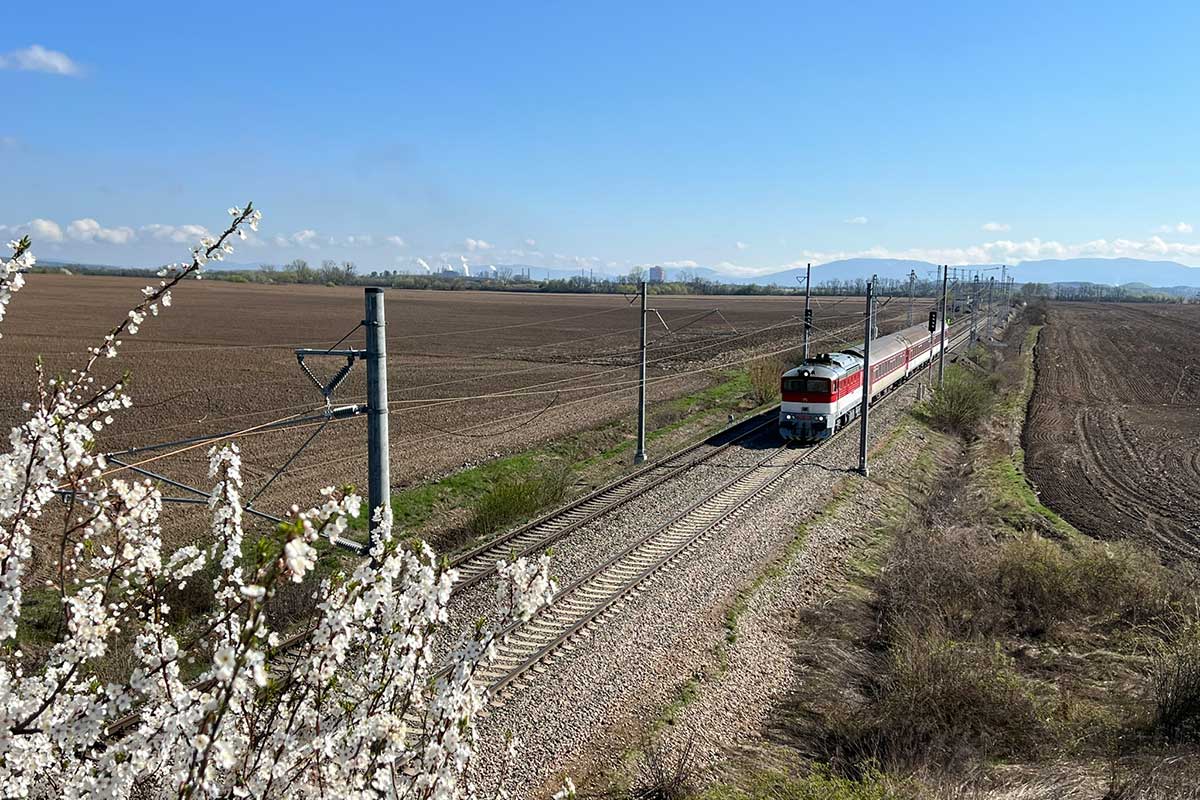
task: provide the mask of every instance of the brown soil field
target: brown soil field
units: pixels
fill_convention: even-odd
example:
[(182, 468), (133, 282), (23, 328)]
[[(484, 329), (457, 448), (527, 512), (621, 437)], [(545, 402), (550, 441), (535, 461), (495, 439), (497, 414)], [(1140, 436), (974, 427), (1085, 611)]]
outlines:
[[(389, 290), (386, 294), (392, 474), (394, 486), (407, 485), (500, 455), (527, 450), (558, 437), (633, 414), (636, 402), (638, 309), (622, 296)], [(119, 358), (102, 362), (98, 378), (111, 382), (128, 370), (134, 407), (103, 433), (99, 445), (106, 452), (245, 428), (321, 409), (324, 399), (298, 368), (293, 347), (329, 347), (363, 319), (362, 287), (276, 286), (189, 280), (176, 291), (174, 305), (126, 340)], [(726, 368), (756, 354), (799, 346), (802, 300), (788, 297), (661, 296), (651, 300), (671, 334), (651, 315), (650, 404), (712, 386)], [(98, 342), (136, 300), (145, 279), (39, 274), (13, 300), (0, 343), (0, 396), (7, 425), (20, 422), (20, 404), (33, 395), (34, 358), (41, 355), (51, 375), (82, 364), (85, 349)], [(319, 486), (347, 483), (366, 486), (366, 422), (363, 417), (331, 423), (255, 504), (274, 513), (315, 498)], [(251, 497), (317, 427), (313, 426), (236, 437), (244, 458), (245, 497)], [(208, 484), (206, 444), (164, 457), (159, 450), (136, 456), (146, 468), (203, 488)], [(814, 323), (822, 331), (842, 330), (838, 342), (860, 339), (861, 299), (819, 298)], [(365, 365), (359, 363), (335, 395), (335, 405), (365, 401)], [(900, 299), (881, 312), (881, 329), (890, 330), (903, 324), (908, 303)], [(316, 371), (332, 374), (343, 362), (336, 359), (309, 360)], [(341, 346), (363, 347), (361, 329)], [(172, 514), (201, 514), (199, 508), (172, 506)], [(518, 392), (517, 396), (478, 397), (499, 392)]]
[(1031, 402), (1025, 440), (1027, 471), (1047, 504), (1084, 532), (1101, 538), (1136, 538), (1153, 545), (1170, 559), (1200, 558), (1200, 306), (1060, 303), (1052, 305), (1036, 351), (1036, 387)]

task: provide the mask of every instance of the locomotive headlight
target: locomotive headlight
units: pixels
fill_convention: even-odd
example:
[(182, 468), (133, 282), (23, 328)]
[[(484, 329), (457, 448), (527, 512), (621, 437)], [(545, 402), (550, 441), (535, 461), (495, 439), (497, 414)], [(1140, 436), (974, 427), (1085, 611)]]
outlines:
[(786, 414), (785, 417), (786, 420), (791, 420), (793, 419), (793, 415), (789, 414)]

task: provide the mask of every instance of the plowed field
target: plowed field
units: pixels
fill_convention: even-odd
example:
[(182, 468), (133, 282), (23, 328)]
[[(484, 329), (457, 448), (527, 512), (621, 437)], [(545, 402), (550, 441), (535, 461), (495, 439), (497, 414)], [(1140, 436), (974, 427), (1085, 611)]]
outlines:
[[(638, 310), (623, 297), (388, 290), (387, 302), (393, 483), (400, 486), (502, 453), (527, 449), (554, 438), (632, 413), (636, 402)], [(190, 280), (175, 293), (175, 305), (128, 337), (120, 358), (103, 362), (103, 377), (112, 380), (129, 369), (135, 407), (101, 438), (106, 451), (240, 429), (321, 408), (323, 398), (296, 365), (294, 346), (328, 347), (354, 327), (363, 316), (362, 288), (246, 285)], [(780, 297), (653, 297), (650, 402), (683, 395), (713, 384), (720, 369), (758, 353), (795, 346), (800, 341), (802, 300)], [(32, 274), (0, 328), (0, 411), (7, 426), (20, 421), (20, 403), (33, 394), (33, 359), (40, 354), (51, 372), (71, 369), (136, 300), (144, 279)], [(360, 418), (330, 424), (256, 503), (272, 513), (313, 496), (318, 486), (344, 482), (366, 485), (366, 423)], [(237, 438), (243, 452), (248, 496), (253, 495), (316, 428), (309, 427)], [(821, 298), (816, 307), (816, 325), (824, 331), (843, 330), (834, 340), (860, 339), (861, 300)], [(146, 464), (146, 468), (194, 484), (207, 485), (205, 445)], [(336, 394), (335, 404), (365, 401), (365, 366), (359, 363)], [(901, 325), (908, 304), (898, 300), (880, 314), (885, 331)], [(311, 360), (315, 370), (331, 375), (341, 362)], [(363, 347), (361, 329), (350, 336), (342, 347)]]
[(1047, 504), (1087, 534), (1106, 538), (1135, 538), (1156, 546), (1167, 558), (1200, 558), (1200, 306), (1085, 304), (1062, 303), (1052, 306), (1047, 325), (1041, 330), (1036, 359), (1037, 379), (1026, 432), (1027, 470)]

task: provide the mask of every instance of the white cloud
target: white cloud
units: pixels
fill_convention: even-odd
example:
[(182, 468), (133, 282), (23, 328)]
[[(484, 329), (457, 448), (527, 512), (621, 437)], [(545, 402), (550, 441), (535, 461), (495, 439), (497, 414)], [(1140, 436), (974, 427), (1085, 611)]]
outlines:
[(779, 268), (774, 267), (768, 268), (756, 268), (739, 265), (735, 263), (727, 261), (721, 261), (715, 265), (715, 269), (720, 272), (733, 276), (744, 276), (748, 277), (769, 272), (775, 271)]
[(1172, 233), (1189, 234), (1193, 233), (1194, 228), (1192, 224), (1183, 221), (1173, 224), (1161, 225), (1156, 228), (1154, 232), (1161, 233)]
[(468, 238), (464, 241), (464, 245), (469, 252), (492, 249), (494, 245), (486, 241), (472, 238)]
[(40, 218), (36, 218), (27, 223), (31, 237), (36, 241), (53, 242), (57, 243), (63, 241), (64, 236), (61, 227), (54, 221)]
[(79, 75), (81, 71), (79, 66), (64, 53), (47, 49), (37, 43), (23, 49), (15, 50), (0, 55), (0, 69), (10, 69), (26, 71), (34, 71), (67, 76)]
[(305, 229), (289, 235), (283, 234), (277, 234), (272, 237), (272, 243), (276, 246), (281, 248), (304, 247), (311, 249), (318, 249), (321, 245), (320, 236), (315, 230), (309, 229)]
[(0, 151), (13, 151), (19, 149), (21, 142), (17, 137), (9, 135), (4, 136), (0, 136)]
[(390, 235), (385, 237), (385, 241), (393, 246), (402, 248), (406, 246), (405, 240), (401, 237), (397, 235)]
[(525, 245), (530, 248), (536, 248), (537, 244), (536, 240), (532, 238), (528, 238), (523, 241)]
[(736, 248), (741, 251), (749, 248), (751, 246), (747, 243), (742, 241), (737, 241), (735, 244)]
[(40, 218), (36, 218), (26, 223), (15, 225), (0, 225), (0, 236), (18, 238), (27, 235), (33, 240), (35, 248), (42, 244), (63, 242), (63, 232), (60, 226), (54, 221)]
[(309, 229), (305, 229), (292, 234), (289, 239), (290, 243), (299, 246), (315, 249), (319, 247), (317, 240), (319, 235), (315, 230)]
[(862, 225), (866, 225), (869, 221), (867, 217), (863, 216), (855, 216), (844, 220), (845, 224)]
[(348, 247), (371, 247), (375, 245), (374, 237), (369, 234), (363, 234), (361, 235), (350, 235), (345, 238), (344, 245)]
[(160, 224), (150, 224), (142, 227), (140, 232), (154, 239), (176, 243), (197, 244), (203, 238), (212, 235), (204, 226), (193, 224), (176, 225)]
[(699, 267), (699, 263), (693, 260), (677, 260), (662, 262), (662, 266), (670, 268), (682, 268), (691, 269)]
[(993, 222), (986, 222), (981, 226), (981, 230), (988, 232), (1006, 232), (1011, 229), (1011, 225), (1007, 223)]
[(67, 234), (73, 239), (80, 241), (87, 241), (121, 245), (133, 241), (136, 237), (134, 230), (126, 226), (114, 228), (104, 228), (93, 218), (83, 218), (72, 221), (67, 228)]

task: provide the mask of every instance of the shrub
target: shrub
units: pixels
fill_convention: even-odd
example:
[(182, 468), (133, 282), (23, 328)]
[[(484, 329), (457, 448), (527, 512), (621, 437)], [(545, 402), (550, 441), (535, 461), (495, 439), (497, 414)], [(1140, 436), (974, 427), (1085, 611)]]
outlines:
[(976, 435), (980, 425), (990, 411), (995, 399), (995, 388), (987, 377), (960, 367), (954, 366), (947, 370), (943, 384), (935, 390), (927, 405), (926, 412), (932, 424), (943, 431), (969, 437)]
[(1024, 311), (1024, 315), (1027, 322), (1032, 325), (1042, 325), (1046, 323), (1048, 314), (1048, 306), (1045, 298), (1038, 298), (1029, 302)]
[(1060, 546), (1034, 534), (1017, 536), (1003, 544), (996, 566), (995, 581), (1006, 604), (1013, 613), (1014, 623), (1021, 633), (1040, 635), (1064, 617), (1065, 613), (1078, 599), (1067, 556)]
[(751, 388), (751, 397), (756, 406), (776, 402), (780, 397), (780, 390), (781, 376), (785, 369), (785, 363), (777, 356), (768, 356), (751, 361), (747, 367), (748, 375)]
[(994, 558), (978, 539), (976, 531), (969, 529), (935, 531), (922, 527), (913, 527), (899, 533), (878, 584), (881, 611), (887, 631), (909, 627), (939, 630), (960, 638), (988, 634), (1000, 626), (1003, 610), (996, 602), (992, 587), (985, 577), (992, 572)]
[(887, 766), (947, 768), (973, 757), (1016, 756), (1033, 751), (1043, 727), (1034, 698), (1026, 691), (1009, 658), (989, 645), (963, 642), (910, 629), (898, 633), (886, 657), (881, 676), (869, 690), (869, 702), (852, 714), (830, 725), (830, 739), (825, 743), (830, 755), (857, 765), (877, 758)]
[(1170, 741), (1195, 741), (1200, 739), (1200, 620), (1190, 620), (1152, 646), (1149, 670), (1149, 687), (1154, 710), (1152, 724), (1155, 731)]
[(1165, 570), (1151, 554), (1129, 543), (1077, 542), (1067, 547), (1032, 533), (1008, 540), (1000, 548), (993, 582), (1011, 615), (1016, 632), (1037, 635), (1047, 632), (1056, 623), (1082, 615), (1099, 615), (1123, 625), (1151, 621), (1159, 618), (1170, 609), (1174, 595)]
[(531, 477), (511, 480), (503, 480), (476, 501), (467, 527), (474, 535), (486, 535), (535, 514), (539, 511), (562, 500), (573, 480), (573, 474), (569, 466), (561, 461)]
[(635, 800), (684, 800), (695, 796), (697, 780), (693, 738), (689, 739), (681, 748), (671, 751), (660, 745), (652, 745), (643, 751), (633, 783), (628, 790), (617, 795)]

